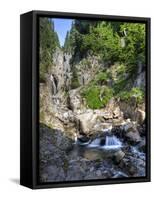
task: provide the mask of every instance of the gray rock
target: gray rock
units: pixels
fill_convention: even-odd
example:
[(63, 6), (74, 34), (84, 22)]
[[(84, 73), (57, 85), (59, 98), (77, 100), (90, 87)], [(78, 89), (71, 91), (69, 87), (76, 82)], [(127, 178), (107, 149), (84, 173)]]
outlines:
[(122, 150), (118, 150), (120, 151), (115, 152), (114, 157), (115, 162), (118, 163), (124, 158), (125, 154)]
[(126, 133), (126, 137), (128, 140), (128, 141), (132, 142), (137, 143), (141, 141), (141, 138), (139, 133), (136, 129), (135, 131), (130, 131)]

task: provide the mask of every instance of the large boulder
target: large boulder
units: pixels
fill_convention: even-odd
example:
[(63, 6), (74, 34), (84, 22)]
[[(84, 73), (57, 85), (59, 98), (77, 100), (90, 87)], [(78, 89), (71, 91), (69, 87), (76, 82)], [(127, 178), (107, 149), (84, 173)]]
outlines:
[(134, 143), (137, 143), (141, 141), (141, 138), (139, 132), (136, 130), (132, 131), (130, 131), (126, 133), (127, 140)]
[(115, 152), (113, 159), (114, 159), (115, 163), (118, 163), (124, 158), (125, 154), (122, 150), (117, 150), (119, 151)]
[(96, 122), (97, 114), (94, 114), (93, 110), (88, 110), (84, 113), (82, 113), (76, 116), (76, 124), (78, 129), (81, 134), (83, 133), (84, 134), (89, 134), (92, 128)]

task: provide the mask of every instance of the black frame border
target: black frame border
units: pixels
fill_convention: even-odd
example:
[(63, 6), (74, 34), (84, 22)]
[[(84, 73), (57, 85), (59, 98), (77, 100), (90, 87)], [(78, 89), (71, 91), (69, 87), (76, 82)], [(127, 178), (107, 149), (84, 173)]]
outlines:
[[(31, 170), (25, 171), (25, 176), (32, 173), (31, 184), (27, 186), (34, 189), (48, 188), (67, 187), (79, 186), (102, 185), (112, 184), (129, 183), (146, 182), (150, 182), (151, 180), (151, 127), (150, 123), (151, 119), (151, 76), (151, 65), (150, 67), (151, 59), (151, 18), (138, 17), (118, 16), (110, 15), (106, 15), (75, 13), (60, 12), (40, 11), (32, 11), (28, 13), (32, 16), (32, 69), (31, 73), (32, 92), (31, 96), (32, 104), (31, 102), (32, 116), (32, 125), (31, 129), (32, 133), (31, 143), (32, 153), (31, 151), (32, 156), (31, 161)], [(146, 23), (146, 62), (147, 66), (146, 75), (146, 120), (147, 127), (146, 125), (147, 132), (146, 143), (146, 177), (131, 177), (125, 178), (109, 179), (78, 181), (57, 182), (47, 183), (49, 182), (41, 183), (39, 181), (39, 33), (39, 18), (41, 17), (59, 18), (74, 19), (97, 20), (116, 21), (120, 21), (136, 23)], [(26, 185), (22, 183), (22, 179), (20, 184)]]

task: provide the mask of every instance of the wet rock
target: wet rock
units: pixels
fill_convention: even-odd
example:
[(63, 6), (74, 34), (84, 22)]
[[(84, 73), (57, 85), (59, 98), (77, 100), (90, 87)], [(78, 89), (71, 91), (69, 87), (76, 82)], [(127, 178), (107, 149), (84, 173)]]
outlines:
[(120, 172), (118, 172), (111, 178), (124, 178), (129, 176), (125, 173), (118, 171)]
[(76, 124), (78, 129), (80, 133), (88, 134), (91, 130), (92, 126), (94, 126), (94, 125), (96, 121), (97, 115), (94, 114), (92, 110), (87, 110), (87, 112), (80, 114), (76, 116)]
[(120, 162), (120, 166), (128, 175), (130, 177), (145, 176), (145, 161), (139, 158), (136, 158), (132, 156), (128, 156), (128, 155)]
[(126, 137), (128, 141), (135, 143), (137, 143), (141, 141), (141, 138), (139, 133), (136, 129), (135, 131), (130, 131), (126, 133)]
[(138, 150), (145, 153), (146, 151), (146, 143), (145, 138), (142, 138), (141, 142), (138, 144)]
[(122, 150), (118, 150), (120, 151), (115, 152), (114, 157), (115, 162), (118, 163), (124, 158), (125, 154)]

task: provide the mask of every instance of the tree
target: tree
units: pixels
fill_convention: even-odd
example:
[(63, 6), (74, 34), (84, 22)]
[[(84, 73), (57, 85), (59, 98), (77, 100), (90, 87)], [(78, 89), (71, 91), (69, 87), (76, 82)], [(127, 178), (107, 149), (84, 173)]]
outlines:
[(52, 64), (52, 60), (54, 51), (55, 51), (56, 47), (60, 47), (60, 46), (57, 34), (54, 30), (54, 24), (52, 20), (47, 18), (40, 18), (40, 27), (39, 31), (40, 41), (39, 47), (40, 45), (39, 51), (40, 57), (40, 81), (43, 81), (44, 83), (46, 74), (47, 73)]

